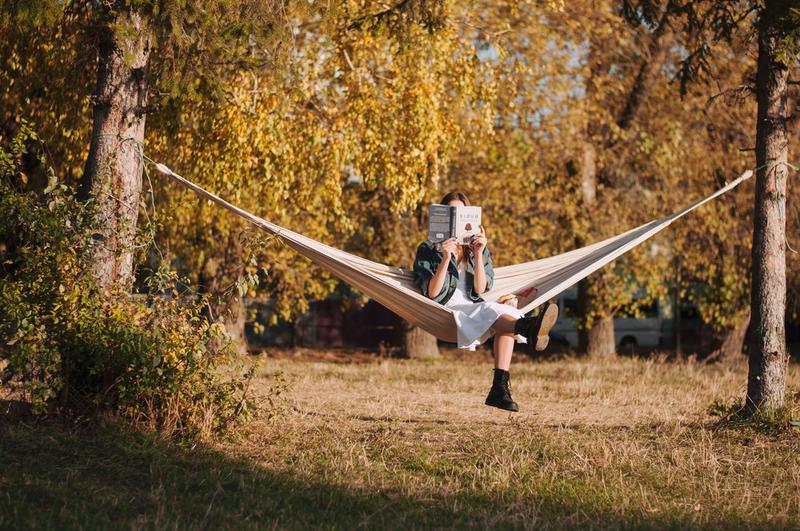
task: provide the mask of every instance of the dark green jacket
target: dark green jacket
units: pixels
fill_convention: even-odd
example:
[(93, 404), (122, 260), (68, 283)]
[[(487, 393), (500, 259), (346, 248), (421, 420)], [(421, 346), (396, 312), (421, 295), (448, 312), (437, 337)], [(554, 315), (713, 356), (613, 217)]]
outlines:
[[(442, 252), (436, 248), (436, 244), (424, 240), (418, 247), (413, 268), (415, 279), (415, 284), (425, 296), (429, 296), (428, 289), (430, 281), (435, 274), (443, 258)], [(455, 257), (452, 256), (448, 265), (447, 274), (441, 291), (433, 300), (442, 304), (446, 303), (452, 296), (456, 289), (458, 281), (458, 268)], [(474, 291), (474, 258), (470, 252), (466, 275), (466, 282), (469, 289), (468, 297), (475, 302), (480, 302), (484, 300)], [(486, 277), (486, 291), (490, 290), (493, 284), (493, 275), (492, 260), (490, 252), (486, 246), (483, 250), (483, 260)]]

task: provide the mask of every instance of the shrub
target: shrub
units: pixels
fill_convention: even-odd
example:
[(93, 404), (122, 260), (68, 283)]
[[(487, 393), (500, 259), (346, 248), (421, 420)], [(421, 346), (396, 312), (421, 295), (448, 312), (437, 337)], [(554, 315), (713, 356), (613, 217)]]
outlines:
[(248, 417), (254, 405), (245, 392), (253, 370), (245, 371), (235, 363), (237, 355), (222, 325), (208, 322), (201, 312), (204, 300), (191, 293), (178, 296), (176, 274), (164, 264), (146, 279), (147, 293), (139, 296), (122, 293), (103, 298), (94, 285), (84, 252), (93, 234), (85, 204), (77, 200), (69, 186), (57, 183), (53, 171), (48, 169), (50, 183), (42, 193), (26, 191), (25, 176), (21, 169), (23, 156), (30, 156), (27, 146), (37, 142), (35, 134), (26, 123), (11, 142), (0, 145), (0, 364), (5, 366), (2, 379), (7, 388), (31, 402), (36, 413), (84, 415), (110, 411), (132, 421), (177, 437), (205, 437), (228, 430)]

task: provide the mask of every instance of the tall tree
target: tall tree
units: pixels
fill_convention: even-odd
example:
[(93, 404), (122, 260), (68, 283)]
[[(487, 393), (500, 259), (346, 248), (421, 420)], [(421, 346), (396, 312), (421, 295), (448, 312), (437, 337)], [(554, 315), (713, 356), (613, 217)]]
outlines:
[(148, 96), (150, 91), (150, 65), (155, 39), (151, 14), (144, 10), (136, 10), (122, 2), (115, 2), (106, 9), (100, 8), (96, 24), (98, 59), (97, 78), (93, 98), (93, 122), (91, 143), (82, 179), (81, 195), (84, 200), (93, 199), (93, 208), (97, 229), (92, 260), (96, 281), (105, 291), (115, 287), (128, 290), (133, 280), (133, 248), (136, 232), (142, 183), (141, 178), (144, 162), (142, 156)]
[[(750, 357), (747, 394), (747, 407), (752, 412), (776, 413), (783, 408), (784, 402), (786, 368), (789, 360), (785, 332), (786, 296), (786, 182), (789, 171), (788, 164), (787, 109), (789, 65), (797, 64), (800, 47), (800, 11), (791, 0), (766, 0), (760, 12), (757, 25), (758, 39), (757, 101), (758, 105), (756, 143), (756, 183), (752, 262), (753, 266), (751, 295), (752, 331), (749, 342)], [(788, 39), (793, 39), (794, 45), (787, 46)]]
[[(786, 269), (785, 245), (786, 241), (786, 184), (789, 143), (787, 134), (789, 69), (797, 66), (800, 53), (800, 10), (792, 0), (775, 0), (730, 2), (711, 0), (697, 2), (668, 0), (681, 11), (683, 24), (683, 42), (687, 52), (680, 73), (683, 92), (690, 82), (710, 76), (714, 67), (713, 42), (730, 42), (738, 31), (744, 31), (756, 37), (758, 58), (755, 90), (757, 105), (756, 136), (756, 174), (753, 228), (751, 302), (752, 332), (749, 339), (749, 372), (746, 404), (750, 413), (776, 414), (783, 408), (787, 357), (785, 333)], [(651, 13), (663, 3), (647, 0), (632, 2), (626, 0), (626, 5), (635, 12)]]
[[(104, 2), (48, 0), (44, 2), (16, 2), (4, 7), (4, 22), (17, 27), (25, 24), (32, 12), (38, 13), (37, 20), (49, 20), (59, 33), (76, 44), (73, 55), (77, 65), (94, 64), (97, 79), (91, 95), (93, 118), (90, 146), (81, 181), (83, 198), (90, 199), (96, 224), (95, 244), (91, 251), (97, 285), (107, 292), (116, 288), (129, 289), (133, 279), (133, 253), (141, 191), (142, 157), (146, 115), (197, 95), (210, 98), (220, 95), (232, 72), (270, 61), (267, 56), (268, 44), (281, 29), (282, 3), (251, 0), (222, 0), (191, 5), (177, 0), (109, 1)], [(66, 73), (53, 72), (55, 78)]]
[[(581, 110), (583, 124), (576, 128), (582, 139), (575, 151), (573, 178), (579, 179), (583, 220), (576, 220), (575, 243), (579, 246), (612, 235), (611, 229), (644, 220), (635, 214), (646, 214), (637, 207), (639, 191), (630, 186), (639, 182), (642, 165), (638, 156), (644, 149), (644, 134), (656, 137), (640, 124), (648, 102), (665, 66), (671, 40), (670, 19), (674, 14), (668, 6), (660, 10), (656, 19), (633, 30), (619, 31), (624, 27), (620, 2), (608, 2), (571, 3), (566, 9), (570, 17), (554, 16), (552, 22), (566, 29), (566, 33), (576, 44), (582, 58), (583, 100), (577, 107)], [(578, 288), (579, 349), (591, 355), (606, 356), (615, 354), (614, 316), (616, 312), (634, 302), (632, 284), (651, 284), (661, 277), (656, 267), (633, 268), (633, 272), (620, 269), (643, 255), (638, 253), (622, 259), (615, 266), (598, 272), (580, 282)], [(658, 296), (651, 288), (650, 297)]]

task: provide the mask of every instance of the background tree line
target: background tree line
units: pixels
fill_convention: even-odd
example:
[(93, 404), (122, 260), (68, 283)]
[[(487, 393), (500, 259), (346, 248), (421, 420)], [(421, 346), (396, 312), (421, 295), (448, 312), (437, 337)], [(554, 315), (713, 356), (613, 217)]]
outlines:
[[(424, 233), (424, 208), (449, 189), (461, 189), (484, 208), (495, 262), (507, 264), (567, 251), (671, 212), (749, 168), (758, 167), (758, 177), (656, 239), (657, 247), (642, 247), (580, 284), (579, 302), (582, 349), (597, 356), (614, 354), (613, 316), (633, 302), (637, 286), (657, 298), (677, 279), (732, 352), (739, 352), (750, 317), (751, 403), (777, 409), (782, 402), (781, 372), (787, 357), (784, 334), (786, 279), (797, 282), (797, 259), (785, 260), (783, 248), (799, 218), (788, 187), (791, 138), (796, 138), (798, 11), (788, 2), (653, 1), (477, 2), (406, 0), (396, 3), (220, 0), (194, 5), (168, 0), (101, 2), (3, 2), (0, 100), (4, 138), (12, 138), (24, 118), (34, 122), (63, 181), (91, 199), (96, 230), (89, 251), (98, 284), (108, 293), (141, 289), (147, 272), (163, 260), (176, 266), (209, 295), (208, 314), (223, 320), (231, 334), (243, 341), (244, 295), (275, 299), (275, 319), (290, 319), (333, 291), (337, 281), (274, 241), (262, 242), (241, 221), (148, 174), (141, 152), (262, 217), (370, 259), (408, 266)], [(48, 184), (43, 170), (31, 159), (18, 184), (22, 190), (41, 191)], [(408, 350), (435, 350), (433, 338), (407, 328)], [(772, 391), (759, 390), (758, 376), (770, 374)]]

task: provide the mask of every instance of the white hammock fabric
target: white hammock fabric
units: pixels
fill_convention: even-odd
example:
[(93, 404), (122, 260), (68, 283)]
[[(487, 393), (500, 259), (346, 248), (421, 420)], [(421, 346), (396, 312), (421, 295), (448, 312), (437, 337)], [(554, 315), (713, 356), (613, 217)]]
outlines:
[[(287, 245), (345, 282), (353, 286), (412, 324), (420, 327), (444, 341), (456, 343), (457, 331), (451, 310), (421, 294), (414, 284), (414, 275), (410, 270), (377, 263), (332, 247), (270, 222), (241, 209), (175, 173), (164, 164), (155, 164), (158, 171), (192, 190), (199, 195), (212, 201), (249, 221), (259, 228), (283, 239)], [(616, 236), (560, 255), (515, 265), (494, 268), (494, 284), (492, 290), (482, 295), (485, 300), (494, 301), (504, 294), (516, 294), (519, 299), (519, 308), (526, 312), (532, 310), (659, 232), (684, 215), (730, 190), (753, 175), (749, 169), (735, 180), (717, 191), (670, 216), (655, 220)], [(493, 334), (490, 329), (481, 340), (485, 341)]]

